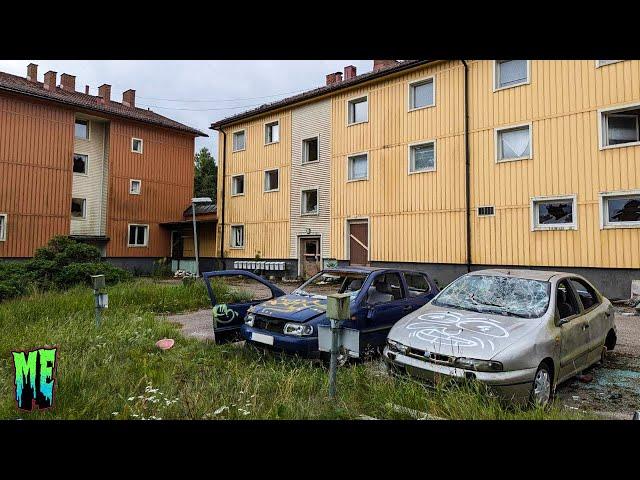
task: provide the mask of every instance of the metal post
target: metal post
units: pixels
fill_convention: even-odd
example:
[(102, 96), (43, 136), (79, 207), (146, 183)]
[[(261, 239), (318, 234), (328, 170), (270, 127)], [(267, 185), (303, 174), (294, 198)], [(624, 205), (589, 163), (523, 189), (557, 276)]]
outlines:
[(337, 359), (339, 344), (339, 337), (340, 321), (335, 319), (330, 319), (331, 325), (331, 347), (330, 356), (329, 379), (329, 395), (331, 399), (335, 399), (336, 395), (336, 386), (337, 364)]
[(194, 240), (194, 244), (196, 264), (196, 277), (199, 277), (199, 258), (198, 247), (197, 234), (196, 221), (195, 204), (196, 203), (192, 202), (192, 214), (193, 224)]

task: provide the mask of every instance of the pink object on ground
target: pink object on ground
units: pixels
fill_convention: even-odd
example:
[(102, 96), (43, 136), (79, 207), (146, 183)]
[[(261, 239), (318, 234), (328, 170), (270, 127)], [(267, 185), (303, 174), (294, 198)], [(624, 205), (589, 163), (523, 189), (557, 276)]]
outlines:
[(161, 349), (163, 350), (167, 350), (171, 348), (172, 348), (175, 343), (174, 339), (169, 339), (165, 338), (160, 340), (156, 342), (156, 346)]

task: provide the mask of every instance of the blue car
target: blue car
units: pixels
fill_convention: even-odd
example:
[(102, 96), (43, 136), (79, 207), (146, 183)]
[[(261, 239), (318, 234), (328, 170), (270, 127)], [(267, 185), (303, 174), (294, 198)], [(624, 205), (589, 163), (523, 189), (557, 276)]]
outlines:
[[(345, 322), (344, 327), (359, 331), (359, 352), (385, 345), (388, 332), (398, 320), (429, 302), (439, 291), (431, 277), (423, 272), (387, 268), (351, 267), (326, 269), (317, 274), (291, 293), (287, 294), (273, 284), (250, 272), (235, 270), (203, 273), (214, 308), (214, 328), (217, 342), (229, 341), (240, 337), (250, 343), (269, 349), (309, 357), (320, 357), (318, 342), (318, 325), (330, 325), (326, 315), (326, 295), (336, 293), (347, 293), (351, 295), (351, 319)], [(220, 304), (215, 297), (209, 281), (212, 277), (242, 277), (260, 282), (270, 298), (246, 301), (233, 304)]]

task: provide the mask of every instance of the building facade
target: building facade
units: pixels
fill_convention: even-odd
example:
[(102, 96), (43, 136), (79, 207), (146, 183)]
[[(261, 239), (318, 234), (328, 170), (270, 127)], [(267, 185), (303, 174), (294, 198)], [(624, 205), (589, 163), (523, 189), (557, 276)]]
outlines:
[(43, 82), (38, 81), (37, 66), (31, 63), (25, 78), (0, 72), (0, 219), (0, 259), (16, 259), (32, 257), (36, 248), (46, 244), (54, 235), (65, 235), (97, 245), (105, 257), (125, 267), (147, 270), (155, 259), (171, 256), (171, 222), (183, 219), (183, 212), (191, 201), (193, 190), (194, 139), (203, 133), (150, 111), (135, 107), (135, 90), (129, 90), (123, 94), (122, 102), (111, 100), (111, 87), (105, 84), (99, 87), (97, 96), (75, 91), (75, 76), (62, 74), (58, 85), (56, 72), (46, 72)]
[[(212, 128), (220, 131), (220, 184), (226, 183), (226, 191), (218, 191), (220, 217), (225, 219), (217, 231), (226, 233), (219, 254), (229, 258), (253, 259), (257, 250), (264, 259), (286, 259), (290, 276), (301, 275), (300, 234), (321, 233), (322, 245), (330, 248), (322, 263), (396, 265), (427, 270), (443, 285), (469, 270), (498, 266), (576, 271), (585, 275), (612, 298), (629, 297), (631, 279), (640, 277), (640, 60), (515, 60), (417, 61), (374, 61), (374, 71), (357, 76), (354, 66), (327, 76), (326, 86), (214, 123)], [(264, 204), (260, 192), (247, 192), (241, 202), (234, 201), (230, 176), (264, 169), (267, 148), (261, 140), (274, 119), (281, 119), (280, 138), (286, 143), (278, 160), (292, 172), (289, 186), (281, 176), (282, 205), (274, 212), (282, 229), (269, 235), (269, 221), (255, 217)], [(303, 164), (305, 140), (312, 137), (309, 116), (300, 112), (316, 112), (313, 123), (326, 125), (323, 131), (329, 136), (328, 171)], [(304, 191), (316, 187), (330, 191), (329, 198), (315, 197), (318, 213), (324, 204), (329, 214), (328, 230), (321, 215), (298, 218), (310, 196)], [(240, 160), (233, 151), (233, 141), (223, 142), (241, 127), (246, 133), (247, 149)], [(239, 232), (249, 223), (241, 238), (232, 237)], [(273, 241), (281, 250), (270, 248)]]

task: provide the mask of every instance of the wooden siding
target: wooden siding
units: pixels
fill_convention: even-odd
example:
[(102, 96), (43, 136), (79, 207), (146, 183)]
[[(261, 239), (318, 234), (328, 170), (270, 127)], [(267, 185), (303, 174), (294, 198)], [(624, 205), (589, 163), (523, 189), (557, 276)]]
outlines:
[(8, 213), (6, 241), (0, 241), (0, 257), (31, 257), (37, 247), (45, 245), (52, 236), (59, 234), (68, 235), (70, 227), (70, 204), (71, 200), (74, 115), (72, 111), (33, 101), (26, 101), (17, 97), (0, 94), (0, 213)]

